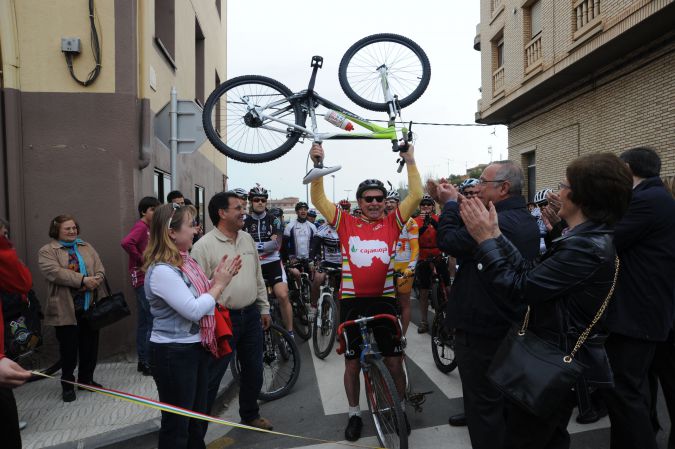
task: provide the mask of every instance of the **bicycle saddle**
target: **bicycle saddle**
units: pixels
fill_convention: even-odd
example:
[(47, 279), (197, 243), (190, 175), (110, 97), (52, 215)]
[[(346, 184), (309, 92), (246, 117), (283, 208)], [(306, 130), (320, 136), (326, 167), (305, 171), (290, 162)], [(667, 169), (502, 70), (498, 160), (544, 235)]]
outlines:
[(322, 167), (318, 168), (318, 167), (313, 168), (307, 173), (303, 179), (303, 184), (308, 184), (314, 180), (335, 172), (341, 169), (340, 165), (329, 167)]

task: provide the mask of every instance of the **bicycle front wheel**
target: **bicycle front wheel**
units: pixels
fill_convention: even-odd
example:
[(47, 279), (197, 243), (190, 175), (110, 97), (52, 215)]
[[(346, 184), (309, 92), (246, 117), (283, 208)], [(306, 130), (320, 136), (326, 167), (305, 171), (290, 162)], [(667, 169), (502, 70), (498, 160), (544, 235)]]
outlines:
[(333, 296), (325, 292), (321, 301), (321, 305), (314, 319), (312, 336), (314, 353), (318, 358), (323, 359), (328, 356), (334, 344), (336, 336), (337, 310)]
[(424, 92), (429, 84), (431, 71), (430, 64), (427, 56), (420, 46), (413, 41), (403, 36), (385, 33), (369, 36), (360, 40), (350, 47), (342, 58), (339, 68), (339, 80), (345, 94), (355, 103), (367, 109), (375, 111), (388, 111), (387, 105), (382, 86), (380, 68), (386, 68), (386, 76), (391, 93), (398, 96), (398, 100), (401, 107), (408, 106), (417, 100)]
[(434, 361), (439, 371), (446, 374), (452, 371), (458, 366), (455, 358), (455, 344), (454, 331), (446, 328), (444, 324), (445, 312), (437, 312), (432, 325), (431, 334), (431, 348)]
[(299, 293), (292, 305), (293, 311), (293, 322), (294, 332), (301, 338), (306, 341), (311, 337), (312, 327), (312, 321), (310, 318), (310, 286), (308, 280), (302, 278)]
[(390, 449), (408, 449), (408, 442), (407, 425), (405, 420), (400, 398), (391, 375), (381, 359), (370, 357), (368, 361), (368, 369), (364, 373), (367, 397), (379, 440), (383, 447)]
[[(271, 119), (270, 117), (304, 127), (305, 117), (299, 105), (289, 100), (292, 93), (285, 85), (271, 78), (253, 75), (247, 75), (231, 79), (217, 87), (207, 99), (204, 109), (202, 119), (205, 132), (209, 140), (221, 153), (237, 161), (249, 163), (259, 163), (271, 161), (285, 154), (296, 144), (300, 137), (300, 132), (285, 124)], [(260, 113), (265, 114), (269, 118), (259, 117)]]
[(263, 385), (258, 399), (269, 401), (277, 399), (288, 394), (296, 382), (299, 376), (301, 363), (299, 351), (294, 340), (288, 332), (276, 324), (272, 324), (266, 332), (270, 338), (265, 338), (265, 343), (263, 353)]

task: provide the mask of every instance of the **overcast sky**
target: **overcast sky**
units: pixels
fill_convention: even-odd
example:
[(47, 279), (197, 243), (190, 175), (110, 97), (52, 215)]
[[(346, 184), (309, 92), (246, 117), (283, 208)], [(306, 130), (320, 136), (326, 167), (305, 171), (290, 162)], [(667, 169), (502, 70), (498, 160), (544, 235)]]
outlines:
[[(330, 2), (311, 0), (229, 0), (227, 4), (228, 78), (248, 74), (264, 75), (278, 80), (295, 92), (306, 88), (311, 73), (310, 62), (313, 55), (322, 55), (325, 63), (318, 74), (315, 89), (322, 96), (369, 119), (386, 119), (386, 113), (364, 110), (353, 103), (342, 93), (337, 74), (340, 61), (345, 51), (356, 41), (371, 34), (390, 32), (407, 36), (423, 48), (431, 62), (431, 82), (423, 97), (402, 111), (404, 121), (447, 123), (474, 123), (477, 101), (480, 97), (480, 53), (472, 48), (479, 17), (479, 3), (432, 0), (404, 1), (400, 0), (376, 1), (371, 0)], [(505, 127), (454, 127), (413, 125), (417, 163), (423, 175), (444, 176), (450, 173), (464, 173), (466, 168), (491, 161), (487, 148), (492, 147), (492, 160), (507, 158), (507, 133)], [(335, 174), (335, 200), (345, 198), (347, 189), (352, 200), (359, 181), (375, 177), (397, 185), (406, 175), (396, 173), (395, 155), (388, 140), (362, 141), (325, 141), (326, 165), (340, 164), (344, 168)], [(228, 165), (229, 187), (251, 188), (257, 182), (271, 190), (273, 197), (298, 196), (304, 199), (305, 189), (301, 182), (310, 145), (305, 141), (277, 160), (263, 164), (245, 164), (230, 160)], [(328, 177), (325, 187), (328, 198), (333, 198), (332, 178)], [(323, 131), (336, 130), (330, 124), (320, 119)]]

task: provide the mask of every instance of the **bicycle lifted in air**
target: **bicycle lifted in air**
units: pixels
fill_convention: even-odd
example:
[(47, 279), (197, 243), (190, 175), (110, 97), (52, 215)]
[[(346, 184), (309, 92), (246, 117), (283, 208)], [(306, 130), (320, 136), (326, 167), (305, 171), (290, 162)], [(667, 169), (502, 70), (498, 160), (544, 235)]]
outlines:
[[(282, 83), (268, 77), (253, 75), (240, 76), (229, 80), (217, 87), (207, 99), (203, 114), (204, 129), (209, 140), (220, 152), (237, 161), (251, 163), (261, 163), (273, 160), (287, 153), (299, 140), (310, 139), (314, 142), (335, 139), (387, 139), (391, 141), (393, 151), (405, 151), (408, 141), (412, 138), (411, 127), (396, 127), (397, 116), (401, 122), (401, 109), (413, 103), (425, 92), (430, 80), (430, 63), (424, 51), (414, 41), (399, 35), (386, 33), (368, 36), (353, 44), (344, 55), (339, 66), (338, 77), (343, 91), (356, 104), (370, 110), (388, 112), (387, 127), (378, 125), (318, 95), (314, 90), (317, 71), (323, 64), (322, 56), (314, 56), (311, 63), (312, 73), (307, 89), (295, 94)], [(316, 110), (321, 107), (327, 109), (327, 120), (340, 128), (348, 120), (370, 132), (353, 132), (347, 131), (319, 132)], [(319, 161), (303, 180), (305, 184), (340, 169), (340, 166), (326, 167)], [(405, 143), (399, 148), (399, 134)], [(405, 163), (399, 160), (399, 173)], [(309, 115), (310, 126), (305, 125)]]

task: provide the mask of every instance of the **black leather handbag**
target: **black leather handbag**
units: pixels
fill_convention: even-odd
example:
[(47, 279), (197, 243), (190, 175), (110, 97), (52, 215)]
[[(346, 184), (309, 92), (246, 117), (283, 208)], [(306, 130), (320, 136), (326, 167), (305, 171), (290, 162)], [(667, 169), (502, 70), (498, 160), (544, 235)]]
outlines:
[(546, 417), (556, 410), (564, 400), (583, 372), (586, 366), (574, 358), (577, 352), (588, 337), (593, 327), (603, 314), (614, 291), (619, 270), (619, 260), (617, 256), (614, 279), (609, 293), (590, 324), (579, 337), (571, 352), (567, 355), (556, 346), (540, 338), (532, 332), (527, 332), (530, 310), (528, 306), (523, 325), (514, 327), (507, 335), (495, 354), (487, 373), (489, 379), (505, 396), (531, 413), (540, 417)]
[(131, 314), (123, 293), (112, 293), (108, 283), (107, 278), (103, 277), (106, 289), (107, 295), (92, 302), (89, 308), (84, 313), (83, 317), (88, 327), (93, 330), (99, 330), (122, 319)]

